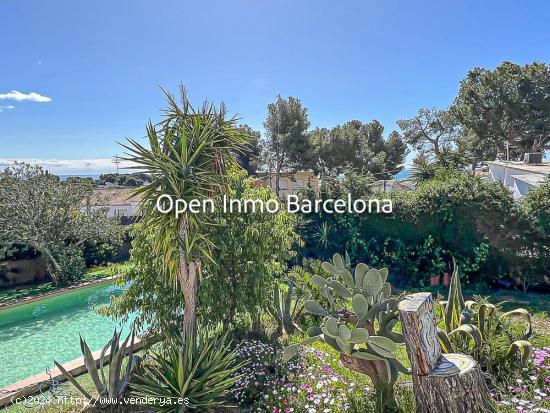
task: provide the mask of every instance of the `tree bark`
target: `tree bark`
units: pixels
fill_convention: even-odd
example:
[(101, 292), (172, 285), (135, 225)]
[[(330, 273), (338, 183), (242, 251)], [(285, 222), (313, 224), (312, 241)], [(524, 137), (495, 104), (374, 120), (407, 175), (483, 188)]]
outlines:
[(387, 370), (384, 362), (378, 361), (370, 361), (357, 358), (347, 354), (341, 353), (340, 359), (346, 368), (367, 375), (373, 383), (376, 393), (376, 398), (377, 412), (384, 413), (399, 412), (398, 404), (395, 398), (394, 383), (388, 379)]
[(400, 316), (406, 348), (411, 364), (413, 383), (418, 413), (475, 413), (496, 412), (495, 406), (490, 397), (486, 383), (480, 367), (474, 359), (466, 355), (460, 354), (449, 354), (441, 355), (441, 350), (437, 336), (437, 330), (434, 313), (434, 304), (430, 293), (419, 293), (406, 296), (399, 305)]
[[(192, 343), (196, 335), (197, 325), (197, 279), (199, 264), (197, 261), (192, 261), (184, 267), (187, 269), (182, 273), (186, 276), (179, 279), (184, 299), (184, 314), (183, 337), (192, 337)], [(180, 274), (182, 274), (181, 270), (180, 266)]]
[(50, 275), (54, 284), (59, 284), (63, 277), (63, 270), (51, 252), (46, 246), (42, 248), (36, 248), (40, 251), (43, 252), (47, 259)]
[[(198, 273), (200, 270), (200, 262), (196, 260), (192, 261), (189, 260), (186, 251), (182, 248), (180, 243), (179, 252), (179, 265), (177, 277), (184, 299), (183, 337), (185, 342), (186, 338), (190, 337), (192, 343), (195, 343), (196, 332), (197, 328), (197, 293), (198, 289), (197, 282)], [(179, 242), (181, 243), (184, 238), (187, 228), (185, 220), (180, 223), (179, 232)]]
[(443, 355), (437, 368), (427, 375), (413, 375), (413, 382), (418, 413), (476, 413), (497, 412), (489, 395), (489, 391), (482, 372), (479, 366), (471, 357), (461, 354), (450, 354)]

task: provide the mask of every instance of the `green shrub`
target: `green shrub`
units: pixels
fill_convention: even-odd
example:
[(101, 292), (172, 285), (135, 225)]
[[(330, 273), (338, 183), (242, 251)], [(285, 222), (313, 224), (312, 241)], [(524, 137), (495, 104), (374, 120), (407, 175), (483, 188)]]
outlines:
[[(339, 251), (348, 251), (353, 263), (364, 262), (372, 266), (389, 268), (392, 283), (406, 286), (421, 287), (429, 284), (430, 278), (451, 271), (453, 256), (463, 271), (463, 281), (467, 284), (498, 284), (500, 279), (517, 279), (518, 268), (523, 272), (543, 274), (548, 262), (548, 242), (540, 228), (545, 228), (546, 213), (534, 213), (547, 203), (545, 192), (538, 196), (532, 195), (529, 202), (538, 207), (525, 208), (534, 218), (527, 219), (527, 212), (523, 213), (507, 189), (501, 184), (468, 173), (451, 170), (440, 170), (433, 178), (419, 182), (413, 190), (378, 193), (365, 191), (356, 195), (371, 198), (392, 198), (393, 214), (357, 214), (353, 213), (333, 214), (310, 214), (304, 217), (304, 225), (299, 229), (305, 244), (300, 253), (305, 257), (326, 258)], [(321, 199), (337, 198), (349, 192), (347, 188), (331, 181), (329, 185), (323, 185), (319, 195)], [(538, 232), (531, 229), (532, 222), (538, 222)], [(539, 255), (539, 260), (525, 259)], [(309, 193), (303, 196), (312, 197), (316, 195)]]

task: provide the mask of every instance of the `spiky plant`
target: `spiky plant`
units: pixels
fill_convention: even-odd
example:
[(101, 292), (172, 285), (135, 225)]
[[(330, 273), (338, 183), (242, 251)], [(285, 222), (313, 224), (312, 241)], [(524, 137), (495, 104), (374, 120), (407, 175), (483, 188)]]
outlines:
[(142, 370), (131, 384), (132, 391), (137, 396), (149, 401), (148, 407), (155, 411), (168, 413), (226, 411), (221, 409), (226, 408), (229, 392), (232, 387), (240, 378), (238, 371), (244, 364), (237, 363), (237, 354), (227, 339), (227, 334), (212, 336), (211, 332), (204, 330), (198, 332), (195, 344), (189, 334), (184, 337), (184, 347), (181, 346), (181, 337), (174, 337), (166, 341), (160, 350), (153, 352), (149, 360), (144, 361)]
[(278, 325), (277, 329), (274, 335), (275, 339), (282, 335), (283, 331), (289, 335), (293, 334), (297, 329), (300, 330), (299, 323), (304, 313), (304, 306), (305, 302), (308, 297), (307, 291), (307, 282), (311, 277), (309, 273), (299, 266), (294, 266), (285, 278), (285, 283), (275, 285), (274, 289), (272, 302), (268, 303), (266, 309), (268, 313)]
[[(532, 333), (531, 316), (526, 309), (521, 308), (502, 313), (500, 304), (492, 304), (486, 299), (477, 296), (472, 300), (464, 300), (462, 292), (458, 267), (455, 262), (447, 301), (439, 301), (442, 317), (439, 324), (442, 328), (438, 328), (438, 335), (442, 351), (448, 353), (458, 350), (471, 353), (478, 361), (484, 370), (497, 375), (502, 372), (511, 373), (514, 368), (523, 367), (528, 361), (533, 352), (533, 346), (528, 340)], [(525, 329), (518, 331), (517, 318), (525, 323)]]
[(159, 195), (169, 195), (174, 201), (181, 199), (185, 201), (211, 199), (217, 197), (227, 189), (227, 173), (232, 166), (238, 167), (234, 154), (239, 151), (250, 138), (236, 126), (236, 118), (226, 118), (227, 111), (223, 104), (219, 109), (209, 102), (196, 110), (188, 100), (185, 89), (180, 87), (181, 103), (165, 91), (168, 107), (164, 112), (164, 119), (155, 126), (150, 121), (147, 127), (148, 147), (135, 140), (130, 140), (123, 146), (127, 151), (127, 159), (139, 169), (151, 175), (151, 183), (136, 189), (133, 194), (141, 196), (139, 208), (145, 226), (152, 228), (157, 232), (153, 246), (155, 253), (164, 258), (167, 277), (173, 281), (175, 289), (178, 282), (185, 302), (183, 326), (184, 333), (194, 335), (197, 324), (197, 300), (202, 261), (211, 259), (212, 241), (205, 235), (204, 226), (210, 223), (206, 213), (192, 213), (186, 211), (178, 215), (160, 213), (155, 206)]
[[(326, 308), (316, 301), (310, 300), (305, 303), (305, 310), (321, 317), (321, 325), (309, 327), (307, 331), (308, 338), (304, 341), (285, 348), (284, 358), (289, 359), (295, 355), (301, 346), (320, 340), (324, 342), (340, 353), (342, 362), (349, 368), (368, 375), (371, 379), (377, 391), (377, 399), (379, 411), (392, 411), (397, 409), (394, 391), (394, 385), (400, 372), (410, 373), (396, 358), (397, 343), (403, 343), (403, 336), (393, 330), (399, 320), (398, 305), (399, 298), (391, 298), (391, 286), (387, 281), (388, 269), (372, 269), (362, 262), (352, 269), (347, 254), (345, 260), (340, 254), (335, 254), (330, 262), (323, 262), (322, 267), (328, 276), (327, 278), (317, 275), (313, 276), (312, 281), (329, 304)], [(335, 299), (337, 295), (349, 303), (343, 308), (338, 308)]]
[[(67, 380), (73, 384), (82, 394), (87, 400), (91, 404), (100, 409), (113, 408), (114, 401), (120, 401), (127, 389), (133, 374), (139, 366), (141, 360), (138, 356), (134, 354), (134, 343), (135, 335), (133, 330), (120, 345), (121, 332), (115, 330), (112, 338), (101, 351), (99, 362), (99, 368), (86, 341), (80, 336), (80, 345), (87, 371), (90, 376), (98, 394), (98, 397), (93, 396), (82, 387), (75, 379), (61, 364), (54, 360), (54, 364), (60, 370)], [(127, 354), (127, 363), (123, 373), (122, 364)], [(109, 373), (106, 375), (106, 366), (109, 365)]]

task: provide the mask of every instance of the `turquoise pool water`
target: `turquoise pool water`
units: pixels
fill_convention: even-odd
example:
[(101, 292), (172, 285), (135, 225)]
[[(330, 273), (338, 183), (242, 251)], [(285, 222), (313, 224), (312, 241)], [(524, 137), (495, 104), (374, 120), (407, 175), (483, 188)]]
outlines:
[[(62, 363), (80, 357), (79, 333), (85, 338), (92, 351), (101, 349), (110, 339), (115, 328), (120, 329), (120, 324), (107, 317), (101, 316), (95, 312), (94, 307), (108, 302), (111, 295), (120, 295), (122, 290), (111, 283), (84, 288), (16, 307), (0, 311), (0, 388), (35, 374), (44, 372), (47, 367), (52, 367), (54, 359)], [(131, 319), (123, 326), (123, 336), (126, 337)]]

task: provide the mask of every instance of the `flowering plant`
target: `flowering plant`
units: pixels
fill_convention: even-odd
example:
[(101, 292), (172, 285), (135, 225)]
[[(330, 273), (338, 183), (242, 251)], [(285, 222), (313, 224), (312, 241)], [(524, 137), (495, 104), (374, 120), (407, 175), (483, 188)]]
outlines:
[(502, 411), (533, 412), (550, 413), (550, 347), (546, 347), (534, 350), (533, 363), (522, 369), (521, 377), (503, 386), (499, 389), (492, 392), (492, 396), (497, 399), (497, 404)]

